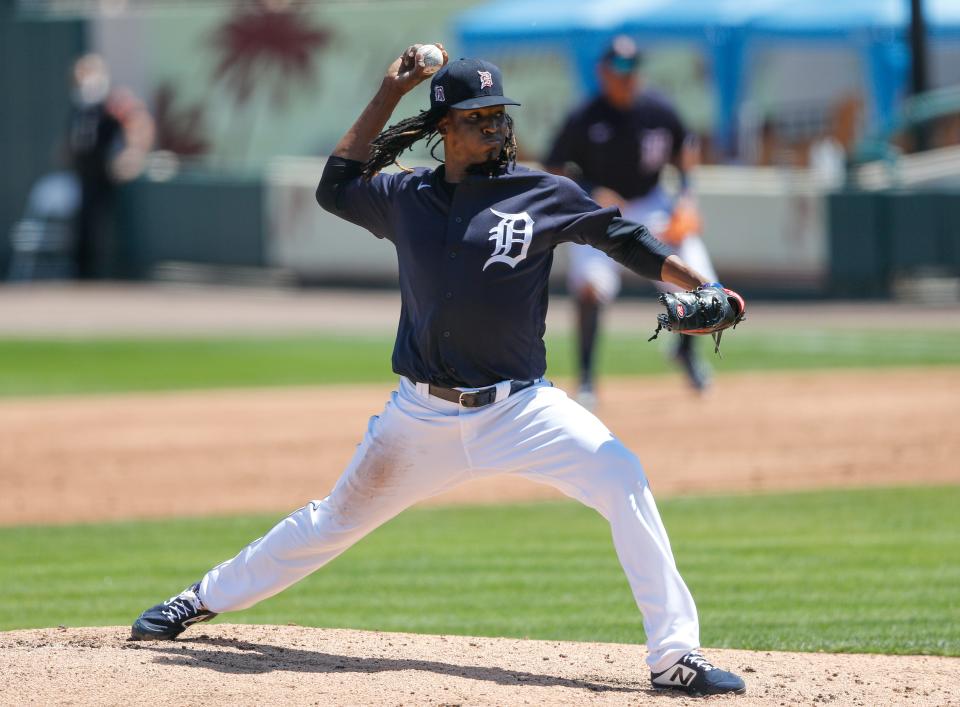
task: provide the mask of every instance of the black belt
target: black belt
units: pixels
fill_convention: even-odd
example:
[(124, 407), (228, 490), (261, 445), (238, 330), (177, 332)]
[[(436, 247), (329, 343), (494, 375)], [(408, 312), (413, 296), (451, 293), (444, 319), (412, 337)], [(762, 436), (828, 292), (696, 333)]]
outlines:
[[(494, 403), (496, 399), (497, 391), (496, 386), (491, 386), (474, 391), (465, 392), (454, 388), (445, 388), (430, 384), (428, 388), (429, 394), (451, 402), (457, 403), (464, 407), (471, 408), (479, 408)], [(537, 381), (531, 380), (512, 380), (508, 396), (534, 385)]]

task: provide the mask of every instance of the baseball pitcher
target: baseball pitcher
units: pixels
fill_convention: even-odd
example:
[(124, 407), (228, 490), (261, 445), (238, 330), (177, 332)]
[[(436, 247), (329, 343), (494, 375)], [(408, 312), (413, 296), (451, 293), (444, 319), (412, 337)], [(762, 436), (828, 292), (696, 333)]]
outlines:
[[(172, 639), (191, 624), (250, 606), (277, 593), (325, 565), (371, 531), (416, 502), (474, 478), (508, 473), (550, 485), (598, 511), (610, 524), (615, 547), (644, 620), (653, 685), (701, 694), (745, 692), (743, 680), (710, 664), (699, 652), (699, 628), (695, 602), (679, 573), (641, 463), (597, 418), (545, 379), (544, 335), (549, 273), (555, 246), (567, 242), (591, 245), (641, 274), (694, 290), (707, 280), (664, 250), (642, 225), (622, 219), (616, 208), (601, 208), (568, 178), (516, 166), (516, 140), (505, 106), (519, 104), (504, 96), (501, 72), (495, 65), (477, 58), (446, 62), (429, 83), (429, 109), (384, 129), (400, 98), (426, 78), (426, 68), (415, 60), (419, 45), (411, 46), (391, 64), (372, 100), (337, 145), (320, 179), (316, 197), (322, 207), (391, 243), (397, 252), (402, 303), (392, 365), (400, 380), (381, 413), (371, 417), (361, 444), (329, 495), (308, 503), (181, 593), (143, 613), (133, 624), (134, 639)], [(380, 172), (419, 139), (443, 145), (442, 165), (387, 174)]]

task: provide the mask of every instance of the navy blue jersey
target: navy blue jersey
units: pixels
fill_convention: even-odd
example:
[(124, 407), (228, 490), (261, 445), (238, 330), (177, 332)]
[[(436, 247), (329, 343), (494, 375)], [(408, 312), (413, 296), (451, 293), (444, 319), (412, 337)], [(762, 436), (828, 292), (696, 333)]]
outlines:
[(556, 137), (544, 164), (553, 169), (558, 169), (569, 163), (575, 164), (579, 171), (577, 178), (586, 188), (601, 186), (612, 189), (628, 200), (646, 195), (657, 185), (663, 167), (679, 156), (687, 132), (677, 113), (664, 98), (650, 91), (640, 95), (626, 112), (613, 107), (601, 96), (595, 97), (573, 111)]
[(616, 208), (601, 209), (570, 179), (521, 167), (510, 168), (494, 176), (469, 175), (454, 188), (443, 180), (444, 167), (392, 174), (378, 174), (368, 181), (359, 177), (362, 163), (331, 156), (318, 188), (317, 199), (325, 209), (394, 243), (398, 258), (402, 305), (392, 363), (394, 371), (413, 380), (448, 387), (479, 387), (510, 379), (530, 380), (543, 376), (546, 369), (544, 335), (549, 275), (555, 246), (566, 241), (592, 244), (649, 277), (658, 277), (666, 253), (644, 227), (621, 220)]
[(110, 164), (113, 154), (118, 150), (118, 142), (123, 138), (123, 126), (107, 108), (104, 102), (85, 106), (76, 105), (71, 111), (66, 142), (73, 168), (84, 185), (85, 190), (98, 189), (107, 190), (114, 180), (110, 173)]

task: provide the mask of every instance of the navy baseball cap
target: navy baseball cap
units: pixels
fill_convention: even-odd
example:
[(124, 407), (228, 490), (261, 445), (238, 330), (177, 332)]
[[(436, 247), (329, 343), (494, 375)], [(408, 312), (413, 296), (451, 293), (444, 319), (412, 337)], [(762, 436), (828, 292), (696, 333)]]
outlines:
[(601, 58), (601, 62), (613, 71), (622, 74), (632, 74), (641, 63), (642, 56), (633, 40), (625, 35), (619, 35), (612, 40), (610, 45)]
[(521, 104), (503, 95), (502, 75), (500, 70), (496, 65), (482, 60), (462, 58), (444, 65), (433, 77), (431, 82), (430, 111), (439, 111), (451, 108), (465, 110), (500, 105), (519, 105)]

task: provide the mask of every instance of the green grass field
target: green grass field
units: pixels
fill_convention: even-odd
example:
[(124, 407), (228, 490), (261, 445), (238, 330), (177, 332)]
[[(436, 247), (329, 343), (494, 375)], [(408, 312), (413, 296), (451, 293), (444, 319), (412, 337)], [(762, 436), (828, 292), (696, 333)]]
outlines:
[[(679, 564), (699, 603), (704, 645), (752, 649), (960, 655), (960, 487), (907, 488), (732, 497), (693, 497), (668, 500), (660, 504)], [(612, 549), (606, 524), (593, 512), (569, 502), (526, 505), (411, 510), (384, 526), (314, 576), (252, 609), (223, 617), (228, 622), (278, 623), (400, 631), (642, 643), (641, 621)], [(263, 516), (57, 527), (0, 528), (0, 628), (127, 624), (146, 606), (174, 593), (263, 532), (277, 519)]]
[[(383, 382), (395, 379), (390, 366), (392, 338), (299, 336), (280, 338), (217, 338), (110, 340), (0, 340), (0, 396), (86, 393), (342, 383)], [(960, 365), (960, 332), (828, 331), (811, 330), (780, 333), (733, 332), (724, 337), (724, 358), (709, 357), (718, 371), (905, 366)], [(603, 340), (598, 368), (608, 375), (652, 375), (672, 370), (660, 345), (646, 342), (646, 335), (610, 334)], [(573, 358), (571, 337), (548, 338), (548, 376), (570, 377)], [(706, 352), (710, 341), (701, 342)]]
[[(960, 486), (748, 496), (672, 498), (660, 503), (679, 564), (699, 603), (703, 644), (762, 650), (811, 650), (960, 656)], [(225, 617), (230, 622), (281, 623), (403, 631), (642, 643), (641, 621), (613, 551), (606, 524), (591, 511), (570, 502), (527, 505), (412, 510), (388, 524), (316, 575), (250, 610)], [(128, 624), (144, 607), (174, 593), (269, 528), (276, 518), (259, 516), (56, 527), (0, 528), (0, 628)], [(249, 339), (0, 340), (0, 396), (63, 394), (392, 381), (389, 361), (393, 338), (299, 336)], [(724, 359), (711, 358), (717, 371), (960, 365), (960, 332), (806, 331), (783, 333), (734, 332), (724, 339)], [(662, 344), (647, 343), (645, 335), (608, 334), (602, 345), (600, 368), (609, 375), (657, 375), (671, 370)], [(570, 377), (573, 359), (570, 337), (548, 338), (550, 376)]]

